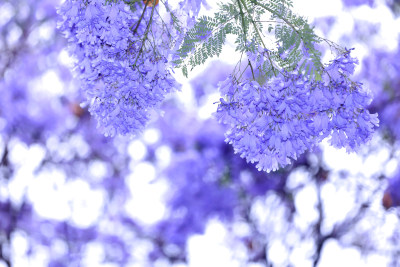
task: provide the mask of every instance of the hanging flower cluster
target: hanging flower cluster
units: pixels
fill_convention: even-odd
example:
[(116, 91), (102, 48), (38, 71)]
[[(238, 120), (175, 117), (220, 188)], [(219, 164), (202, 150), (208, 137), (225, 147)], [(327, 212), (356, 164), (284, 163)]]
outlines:
[(82, 88), (86, 95), (90, 113), (98, 120), (98, 125), (106, 135), (111, 136), (118, 134), (124, 135), (128, 134), (135, 135), (143, 129), (150, 117), (150, 112), (158, 107), (168, 93), (177, 89), (178, 85), (171, 74), (171, 70), (168, 66), (169, 46), (167, 34), (151, 20), (155, 19), (154, 8), (148, 8), (142, 12), (132, 12), (129, 6), (123, 2), (106, 4), (101, 0), (66, 0), (58, 12), (62, 15), (62, 21), (59, 27), (64, 33), (70, 43), (69, 50), (76, 58), (75, 66), (82, 84)]
[(353, 82), (347, 77), (354, 72), (356, 60), (350, 56), (350, 51), (348, 51), (330, 63), (326, 68), (321, 80), (309, 79), (302, 75), (289, 73), (281, 73), (263, 85), (254, 80), (238, 82), (232, 75), (219, 85), (219, 89), (224, 98), (221, 98), (216, 115), (220, 122), (229, 126), (229, 130), (226, 134), (226, 141), (232, 144), (236, 152), (251, 162), (256, 162), (258, 170), (272, 171), (289, 164), (308, 149), (312, 148), (324, 139), (330, 136), (330, 143), (337, 148), (345, 148), (349, 151), (353, 151), (361, 144), (369, 140), (373, 132), (373, 128), (378, 125), (377, 114), (370, 114), (366, 107), (371, 101), (370, 95), (362, 88), (360, 83)]

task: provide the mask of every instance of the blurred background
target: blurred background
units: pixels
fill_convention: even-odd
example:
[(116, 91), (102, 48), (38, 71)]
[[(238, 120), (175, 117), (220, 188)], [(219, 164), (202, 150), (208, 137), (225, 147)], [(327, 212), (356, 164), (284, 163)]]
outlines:
[[(233, 153), (233, 149), (224, 142), (224, 129), (213, 117), (219, 97), (216, 85), (230, 75), (237, 60), (232, 54), (235, 48), (230, 47), (218, 58), (195, 70), (187, 80), (177, 73), (176, 77), (182, 85), (182, 91), (169, 97), (142, 135), (136, 138), (119, 137), (107, 138), (100, 134), (88, 111), (80, 106), (79, 82), (72, 76), (73, 61), (66, 50), (66, 41), (56, 29), (58, 19), (56, 9), (60, 0), (1, 0), (0, 5), (0, 267), (129, 266), (219, 267), (314, 266), (400, 266), (400, 167), (400, 54), (399, 49), (400, 1), (390, 0), (299, 0), (295, 1), (295, 11), (308, 17), (318, 34), (354, 51), (360, 62), (354, 79), (363, 83), (375, 95), (370, 107), (371, 113), (379, 112), (380, 126), (371, 142), (363, 147), (358, 154), (348, 154), (322, 143), (315, 151), (307, 153), (290, 166), (273, 173), (260, 172)], [(203, 7), (202, 13), (211, 12)]]

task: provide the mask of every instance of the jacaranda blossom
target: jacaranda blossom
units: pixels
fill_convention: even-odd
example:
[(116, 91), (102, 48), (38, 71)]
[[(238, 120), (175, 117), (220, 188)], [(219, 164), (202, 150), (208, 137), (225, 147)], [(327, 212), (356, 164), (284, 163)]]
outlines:
[(101, 0), (84, 1), (80, 0), (66, 0), (59, 11), (63, 19), (59, 27), (65, 35), (69, 42), (69, 50), (76, 59), (75, 67), (82, 84), (82, 89), (85, 93), (90, 113), (98, 119), (98, 124), (105, 134), (111, 136), (117, 134), (128, 135), (135, 135), (143, 129), (150, 117), (151, 111), (155, 110), (164, 99), (166, 94), (173, 91), (179, 87), (172, 75), (168, 63), (169, 51), (167, 34), (156, 22), (157, 18), (154, 8), (147, 7), (142, 18), (142, 9), (132, 12), (129, 6), (123, 2), (106, 4)]
[(308, 149), (311, 149), (325, 138), (330, 137), (330, 143), (337, 148), (345, 148), (349, 151), (353, 151), (361, 144), (371, 139), (374, 127), (378, 125), (377, 114), (370, 114), (366, 108), (371, 100), (370, 95), (362, 88), (361, 84), (352, 81), (347, 77), (353, 73), (356, 60), (350, 56), (350, 50), (328, 64), (320, 80), (313, 80), (299, 74), (281, 73), (261, 86), (257, 81), (249, 80), (238, 82), (232, 75), (219, 85), (219, 89), (224, 98), (221, 98), (216, 115), (220, 122), (229, 126), (229, 130), (226, 134), (226, 141), (232, 144), (236, 152), (248, 161), (257, 163), (257, 168), (268, 172), (289, 164)]

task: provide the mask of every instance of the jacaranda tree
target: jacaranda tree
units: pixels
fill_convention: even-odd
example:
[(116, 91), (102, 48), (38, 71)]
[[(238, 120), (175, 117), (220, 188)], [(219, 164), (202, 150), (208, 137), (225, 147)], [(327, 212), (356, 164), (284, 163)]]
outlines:
[[(395, 48), (385, 49), (374, 41), (383, 30), (371, 21), (353, 20), (352, 31), (346, 30), (336, 41), (329, 38), (330, 31), (338, 24), (339, 17), (324, 17), (311, 21), (297, 13), (292, 0), (228, 0), (217, 4), (204, 0), (12, 0), (3, 0), (0, 5), (0, 266), (325, 266), (332, 262), (332, 251), (352, 251), (356, 264), (373, 262), (374, 266), (398, 266), (400, 226), (400, 175), (398, 170), (400, 123), (398, 30), (394, 33)], [(383, 10), (396, 21), (400, 5), (398, 1), (347, 1), (342, 1), (346, 10)], [(224, 254), (225, 263), (213, 258), (199, 260), (196, 256), (213, 252), (204, 245), (199, 249), (194, 245), (201, 236), (207, 236), (213, 228), (225, 234), (215, 252)], [(221, 63), (226, 49), (230, 49), (237, 65)], [(339, 163), (338, 148), (346, 151), (351, 168)], [(213, 107), (212, 117), (200, 115), (208, 105)], [(365, 45), (364, 58), (357, 59), (354, 54)], [(348, 264), (339, 257), (334, 257), (338, 265)]]

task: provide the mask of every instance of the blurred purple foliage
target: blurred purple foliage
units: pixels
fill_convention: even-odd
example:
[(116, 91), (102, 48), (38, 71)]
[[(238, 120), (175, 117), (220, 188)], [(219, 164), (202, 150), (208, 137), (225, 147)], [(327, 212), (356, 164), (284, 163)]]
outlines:
[(374, 0), (366, 0), (368, 1), (364, 0), (343, 0), (343, 3), (346, 5), (344, 6), (351, 7), (363, 5), (367, 5), (372, 6), (374, 4)]

